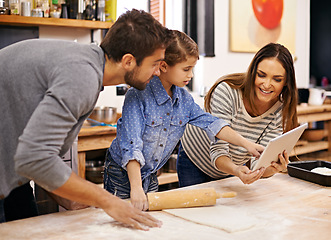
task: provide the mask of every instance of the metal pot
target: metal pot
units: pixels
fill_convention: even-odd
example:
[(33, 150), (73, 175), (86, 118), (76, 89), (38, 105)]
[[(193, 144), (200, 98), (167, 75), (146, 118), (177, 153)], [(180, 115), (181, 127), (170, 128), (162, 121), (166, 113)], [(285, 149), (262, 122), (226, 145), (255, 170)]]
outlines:
[(89, 117), (90, 118), (95, 120), (101, 122), (108, 124), (116, 123), (117, 117), (117, 108), (113, 107), (102, 106), (98, 107), (95, 107), (93, 111)]
[(86, 167), (86, 179), (94, 183), (100, 184), (98, 183), (103, 183), (103, 178), (104, 166), (100, 166), (96, 167)]

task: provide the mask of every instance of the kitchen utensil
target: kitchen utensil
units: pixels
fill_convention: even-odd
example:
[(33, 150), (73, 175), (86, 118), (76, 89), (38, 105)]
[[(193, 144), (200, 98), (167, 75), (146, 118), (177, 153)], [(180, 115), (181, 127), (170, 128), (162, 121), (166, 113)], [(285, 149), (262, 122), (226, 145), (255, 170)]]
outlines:
[(116, 124), (107, 124), (103, 122), (100, 122), (96, 120), (89, 118), (87, 118), (87, 121), (92, 122), (92, 125), (95, 126), (109, 126), (116, 127)]
[(103, 176), (104, 166), (93, 167), (87, 166), (86, 169), (86, 179), (94, 183), (100, 184), (98, 183), (103, 183)]
[(323, 89), (314, 88), (310, 88), (309, 91), (309, 95), (308, 104), (311, 105), (322, 105), (326, 97), (326, 91)]
[(320, 161), (316, 160), (318, 161), (308, 161), (292, 162), (287, 165), (288, 173), (291, 177), (294, 177), (302, 179), (311, 182), (319, 184), (325, 186), (331, 186), (331, 176), (324, 175), (310, 171), (313, 169), (317, 167), (324, 167), (331, 168), (331, 163), (329, 162), (324, 161)]
[(327, 130), (325, 129), (306, 129), (302, 135), (301, 139), (309, 141), (320, 141), (325, 137), (327, 136)]
[(31, 2), (21, 2), (21, 15), (24, 16), (31, 16)]
[(50, 13), (50, 17), (53, 18), (60, 18), (61, 14), (61, 12), (57, 11), (51, 11)]
[(198, 207), (205, 206), (216, 205), (216, 199), (223, 197), (232, 197), (236, 196), (236, 192), (230, 192), (221, 194), (216, 192), (214, 188), (206, 188), (204, 189), (180, 190), (160, 192), (153, 192), (147, 193), (148, 202), (150, 211), (154, 210), (158, 210), (176, 208)]
[(90, 118), (103, 123), (110, 124), (115, 123), (117, 119), (117, 109), (114, 107), (101, 106), (99, 107), (95, 107), (93, 111), (89, 117)]

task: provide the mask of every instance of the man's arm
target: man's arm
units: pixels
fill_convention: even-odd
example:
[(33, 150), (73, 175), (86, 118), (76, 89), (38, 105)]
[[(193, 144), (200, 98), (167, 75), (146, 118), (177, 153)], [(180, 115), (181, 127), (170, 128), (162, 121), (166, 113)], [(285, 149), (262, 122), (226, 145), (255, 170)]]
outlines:
[(126, 224), (137, 229), (144, 230), (149, 230), (146, 226), (153, 227), (160, 227), (162, 223), (147, 213), (139, 210), (133, 207), (130, 203), (123, 200), (111, 194), (104, 189), (94, 184), (79, 177), (74, 173), (72, 173), (69, 179), (65, 183), (64, 185), (53, 191), (53, 193), (65, 198), (84, 204), (101, 208), (109, 215), (118, 221)]

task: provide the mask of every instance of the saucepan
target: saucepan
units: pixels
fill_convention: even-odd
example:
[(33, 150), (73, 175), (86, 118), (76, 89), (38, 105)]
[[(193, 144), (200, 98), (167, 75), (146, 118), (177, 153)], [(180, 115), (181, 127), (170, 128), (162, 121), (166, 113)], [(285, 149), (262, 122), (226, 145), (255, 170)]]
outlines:
[(99, 107), (95, 107), (93, 111), (89, 117), (90, 118), (99, 122), (105, 123), (108, 124), (116, 123), (117, 117), (117, 108), (113, 107), (105, 106), (101, 106)]

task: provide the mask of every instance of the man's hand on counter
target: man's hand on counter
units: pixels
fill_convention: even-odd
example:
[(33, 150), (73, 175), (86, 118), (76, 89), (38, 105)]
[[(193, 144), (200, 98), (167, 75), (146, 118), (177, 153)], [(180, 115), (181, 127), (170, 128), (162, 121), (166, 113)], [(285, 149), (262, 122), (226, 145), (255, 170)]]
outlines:
[(132, 204), (117, 197), (113, 195), (104, 189), (91, 182), (85, 180), (79, 177), (78, 177), (73, 171), (67, 182), (57, 189), (52, 192), (53, 193), (63, 198), (64, 198), (87, 205), (101, 208), (110, 216), (116, 220), (136, 229), (143, 230), (147, 230), (151, 227), (161, 227), (162, 222), (153, 217), (149, 214), (138, 209), (134, 208)]
[(110, 215), (115, 219), (120, 222), (122, 222), (126, 224), (131, 227), (141, 230), (145, 230), (146, 232), (149, 228), (147, 227), (160, 227), (162, 226), (162, 222), (151, 216), (151, 215), (136, 208), (130, 203), (126, 201), (124, 201), (116, 197), (117, 198), (112, 205), (111, 204), (109, 211), (108, 209), (104, 209), (106, 213)]

